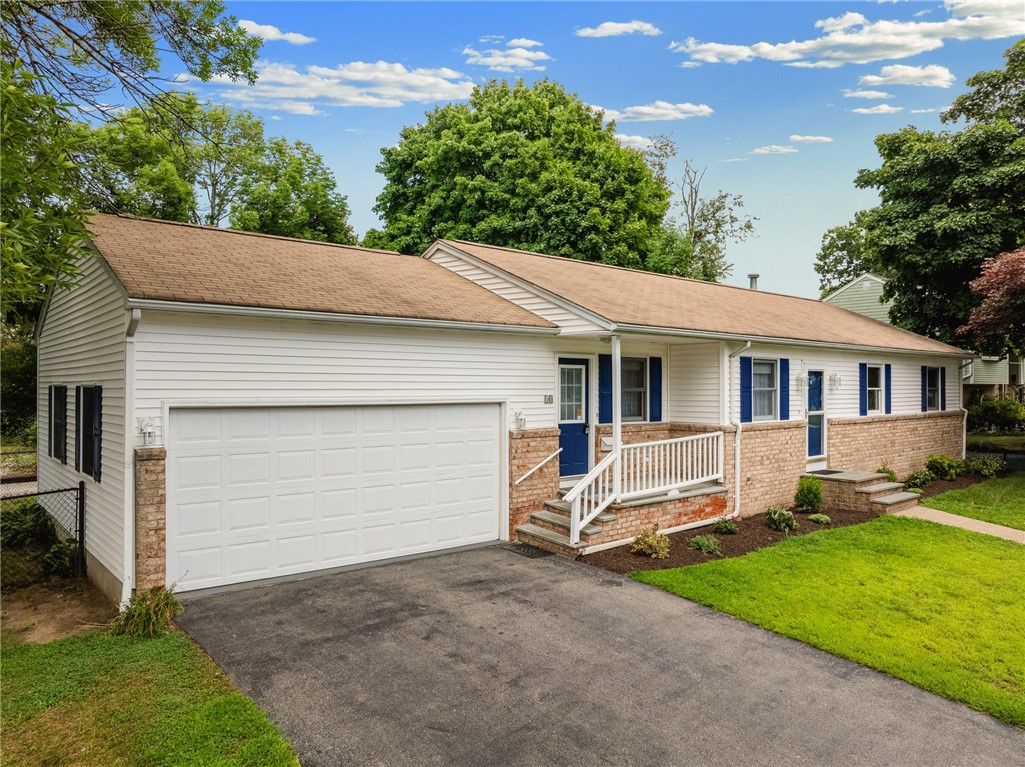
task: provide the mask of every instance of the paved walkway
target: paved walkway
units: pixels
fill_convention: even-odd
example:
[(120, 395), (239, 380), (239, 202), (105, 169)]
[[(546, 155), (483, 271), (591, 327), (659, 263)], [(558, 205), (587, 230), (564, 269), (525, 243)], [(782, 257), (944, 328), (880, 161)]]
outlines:
[(907, 517), (926, 520), (971, 531), (998, 537), (1021, 544), (1025, 544), (1025, 531), (1015, 529), (921, 506), (917, 506), (903, 511), (895, 512), (893, 516)]

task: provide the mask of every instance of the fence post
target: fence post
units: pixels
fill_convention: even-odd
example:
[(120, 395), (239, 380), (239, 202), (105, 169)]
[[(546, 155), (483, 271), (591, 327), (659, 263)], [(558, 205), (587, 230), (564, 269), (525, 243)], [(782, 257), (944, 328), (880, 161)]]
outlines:
[(77, 497), (77, 537), (78, 542), (77, 561), (77, 568), (80, 575), (84, 575), (86, 571), (85, 546), (85, 481), (79, 481)]

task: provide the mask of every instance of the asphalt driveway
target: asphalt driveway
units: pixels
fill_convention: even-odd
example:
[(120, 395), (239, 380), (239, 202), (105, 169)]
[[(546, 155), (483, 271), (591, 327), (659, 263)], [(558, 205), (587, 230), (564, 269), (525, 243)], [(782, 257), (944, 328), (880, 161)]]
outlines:
[(189, 600), (181, 625), (282, 728), (306, 767), (353, 765), (786, 765), (1025, 765), (1025, 732), (912, 686), (630, 580), (557, 557), (530, 559), (497, 546)]

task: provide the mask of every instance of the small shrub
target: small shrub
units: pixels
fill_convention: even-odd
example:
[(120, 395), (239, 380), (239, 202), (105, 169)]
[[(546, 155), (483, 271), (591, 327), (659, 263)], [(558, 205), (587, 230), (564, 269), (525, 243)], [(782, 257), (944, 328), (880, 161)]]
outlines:
[(895, 472), (885, 464), (876, 469), (876, 473), (880, 473), (886, 475), (889, 482), (896, 483), (897, 481), (897, 476)]
[(925, 487), (929, 482), (933, 481), (934, 477), (928, 470), (921, 470), (911, 473), (904, 481), (905, 489), (911, 491)]
[(733, 519), (723, 518), (716, 521), (713, 529), (715, 533), (732, 535), (738, 533), (738, 525)]
[(798, 526), (797, 520), (791, 512), (786, 510), (781, 507), (776, 506), (768, 509), (766, 513), (766, 521), (767, 525), (770, 529), (787, 533), (792, 530), (796, 530)]
[(4, 546), (17, 547), (37, 546), (45, 549), (57, 542), (57, 535), (51, 518), (38, 502), (14, 505), (4, 511), (0, 521), (0, 541)]
[(918, 487), (906, 487), (905, 490), (907, 492), (916, 494), (920, 495), (923, 493), (923, 489)]
[(802, 476), (798, 482), (798, 487), (794, 499), (795, 506), (799, 509), (809, 511), (816, 511), (822, 506), (823, 498), (823, 484), (821, 479), (817, 477), (807, 476)]
[(655, 523), (637, 536), (631, 545), (630, 549), (632, 553), (644, 554), (649, 556), (653, 559), (668, 559), (670, 548), (670, 542), (667, 536), (658, 533), (658, 524)]
[(830, 525), (831, 521), (830, 517), (824, 514), (816, 513), (818, 514), (812, 514), (808, 516), (808, 520), (816, 524), (825, 526), (826, 525)]
[(720, 542), (711, 534), (697, 536), (690, 541), (690, 547), (710, 555), (719, 555), (721, 552)]
[(965, 459), (963, 463), (964, 473), (969, 474), (978, 475), (989, 478), (995, 477), (998, 474), (1005, 468), (1005, 462), (1000, 458), (996, 456), (972, 456)]
[(46, 575), (64, 578), (72, 577), (77, 574), (77, 565), (78, 543), (74, 538), (69, 538), (64, 541), (56, 543), (46, 552), (37, 557)]
[(936, 479), (951, 480), (956, 479), (964, 470), (964, 464), (962, 460), (941, 454), (929, 456), (926, 461), (926, 468)]
[(1025, 406), (1019, 403), (1010, 397), (994, 398), (985, 394), (980, 400), (968, 407), (968, 429), (973, 432), (983, 430), (1010, 431), (1025, 428)]
[(161, 587), (155, 587), (132, 598), (124, 609), (109, 622), (108, 626), (113, 634), (134, 637), (155, 637), (163, 633), (172, 619), (183, 612), (184, 608), (173, 592)]

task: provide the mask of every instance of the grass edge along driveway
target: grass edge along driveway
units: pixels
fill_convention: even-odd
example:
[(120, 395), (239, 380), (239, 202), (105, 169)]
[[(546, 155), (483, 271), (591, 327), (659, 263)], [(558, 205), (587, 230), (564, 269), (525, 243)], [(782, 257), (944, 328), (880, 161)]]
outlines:
[(1020, 573), (1025, 572), (1025, 545), (915, 519), (882, 517), (864, 524), (797, 537), (741, 557), (682, 568), (632, 573), (633, 578), (883, 672), (1025, 728), (1025, 655), (1021, 651), (1021, 637), (1025, 635), (1025, 601), (1021, 597)]
[(990, 479), (963, 489), (949, 491), (924, 500), (922, 506), (1011, 528), (1025, 531), (1025, 472), (1018, 472), (1005, 477)]
[(158, 765), (162, 766), (191, 765), (298, 767), (290, 745), (261, 711), (181, 632), (172, 632), (154, 639), (127, 639), (100, 629), (43, 644), (28, 644), (6, 633), (1, 637), (3, 697), (0, 703), (4, 765)]

